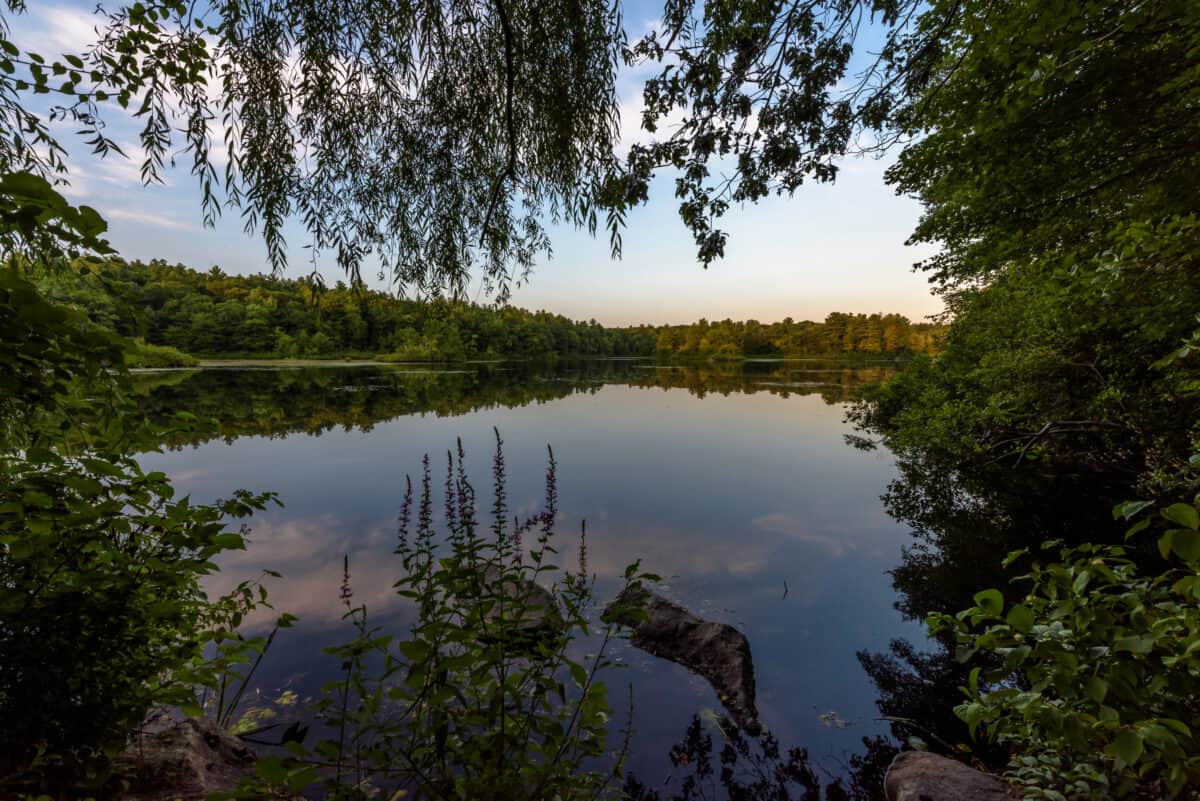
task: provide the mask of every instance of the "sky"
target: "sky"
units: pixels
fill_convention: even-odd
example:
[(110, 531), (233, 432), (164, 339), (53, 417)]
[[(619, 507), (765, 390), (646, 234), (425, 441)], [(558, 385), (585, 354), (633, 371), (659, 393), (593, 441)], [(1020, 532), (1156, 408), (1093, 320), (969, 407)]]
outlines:
[[(775, 197), (729, 210), (720, 227), (729, 233), (725, 258), (704, 269), (697, 260), (691, 236), (678, 217), (669, 174), (656, 179), (648, 203), (628, 213), (621, 260), (613, 261), (604, 232), (596, 239), (567, 225), (550, 228), (553, 257), (539, 259), (529, 282), (513, 291), (511, 304), (614, 325), (686, 323), (699, 319), (822, 319), (830, 312), (899, 312), (917, 321), (940, 311), (942, 304), (912, 265), (934, 251), (904, 244), (919, 218), (920, 206), (914, 199), (896, 196), (882, 177), (894, 153), (882, 160), (853, 158), (843, 161), (837, 183), (803, 185), (793, 197)], [(71, 186), (63, 191), (72, 201), (95, 206), (110, 223), (109, 240), (125, 259), (160, 259), (204, 270), (216, 264), (228, 273), (245, 274), (269, 271), (263, 241), (245, 234), (236, 213), (229, 213), (212, 228), (202, 226), (198, 188), (185, 163), (165, 173), (164, 185), (141, 186), (134, 124), (111, 116), (107, 133), (121, 143), (129, 158), (96, 158), (81, 148), (72, 148)], [(96, 23), (89, 2), (31, 2), (28, 13), (10, 20), (14, 41), (44, 54), (78, 51)], [(628, 70), (618, 79), (624, 147), (639, 137), (642, 71)], [(654, 25), (654, 5), (637, 0), (625, 7), (625, 22), (632, 36)], [(302, 229), (290, 226), (289, 273), (298, 276), (310, 270)], [(340, 277), (336, 265), (318, 263), (318, 269), (331, 282)], [(55, 129), (62, 141), (76, 138), (66, 126)]]

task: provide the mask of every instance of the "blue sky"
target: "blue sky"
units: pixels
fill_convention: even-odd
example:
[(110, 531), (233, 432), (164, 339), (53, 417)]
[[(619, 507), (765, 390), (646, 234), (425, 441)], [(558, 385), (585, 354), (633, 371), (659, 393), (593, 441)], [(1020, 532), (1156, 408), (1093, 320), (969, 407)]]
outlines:
[[(622, 260), (610, 260), (608, 242), (564, 226), (552, 230), (553, 259), (541, 259), (529, 284), (514, 290), (512, 303), (531, 308), (543, 308), (579, 319), (595, 318), (603, 324), (682, 323), (698, 319), (822, 319), (829, 311), (900, 312), (917, 321), (942, 309), (923, 276), (912, 271), (911, 265), (932, 251), (903, 245), (920, 213), (919, 203), (896, 195), (882, 180), (888, 161), (849, 159), (834, 185), (805, 185), (791, 198), (777, 198), (730, 210), (721, 226), (730, 233), (725, 259), (704, 269), (697, 263), (691, 237), (678, 219), (669, 175), (657, 180), (648, 204), (629, 213)], [(109, 134), (125, 145), (131, 159), (95, 159), (80, 148), (72, 166), (71, 199), (95, 206), (110, 221), (110, 240), (124, 258), (160, 258), (202, 269), (217, 265), (234, 274), (268, 270), (262, 241), (246, 236), (236, 215), (228, 215), (213, 229), (203, 229), (196, 185), (185, 165), (166, 174), (166, 185), (141, 187), (134, 129), (127, 121), (110, 118)], [(10, 20), (15, 42), (46, 54), (78, 50), (94, 24), (88, 3), (32, 2), (28, 14)], [(641, 75), (630, 71), (619, 80), (623, 133), (627, 140), (638, 135)], [(626, 4), (625, 21), (632, 36), (645, 30), (655, 19), (652, 3)], [(290, 237), (291, 273), (298, 275), (308, 269), (303, 233), (297, 225)], [(328, 280), (339, 278), (335, 265), (318, 265)], [(64, 141), (75, 137), (65, 127), (57, 132)]]

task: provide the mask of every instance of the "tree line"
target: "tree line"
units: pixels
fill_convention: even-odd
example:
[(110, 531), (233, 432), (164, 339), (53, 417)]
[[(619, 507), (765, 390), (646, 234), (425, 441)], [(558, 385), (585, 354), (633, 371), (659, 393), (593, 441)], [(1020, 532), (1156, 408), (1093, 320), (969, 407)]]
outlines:
[(946, 327), (936, 323), (914, 323), (901, 314), (854, 314), (832, 311), (823, 322), (795, 321), (789, 317), (780, 322), (767, 324), (752, 320), (740, 322), (727, 319), (712, 323), (704, 319), (689, 325), (658, 327), (654, 353), (666, 356), (701, 356), (713, 358), (774, 357), (854, 354), (883, 354), (896, 355), (935, 352)]
[(314, 277), (286, 279), (269, 275), (231, 275), (214, 266), (205, 273), (160, 260), (145, 262), (113, 259), (74, 262), (70, 270), (37, 269), (35, 282), (50, 300), (85, 310), (92, 320), (117, 333), (148, 344), (198, 355), (298, 357), (364, 356), (402, 361), (451, 361), (479, 358), (561, 356), (630, 356), (710, 359), (828, 355), (929, 353), (937, 347), (944, 326), (931, 323), (912, 323), (902, 315), (830, 313), (823, 323), (788, 319), (775, 323), (700, 320), (690, 325), (639, 326), (606, 328), (594, 320), (575, 321), (558, 314), (444, 299), (410, 300), (340, 281), (330, 286)]

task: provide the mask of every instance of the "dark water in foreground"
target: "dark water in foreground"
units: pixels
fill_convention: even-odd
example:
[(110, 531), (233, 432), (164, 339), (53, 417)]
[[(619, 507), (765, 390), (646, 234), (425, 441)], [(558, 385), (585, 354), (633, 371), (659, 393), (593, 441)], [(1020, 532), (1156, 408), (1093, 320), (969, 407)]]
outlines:
[[(532, 513), (541, 502), (547, 442), (558, 457), (561, 557), (574, 566), (580, 520), (588, 521), (589, 568), (599, 575), (599, 599), (605, 600), (622, 568), (635, 559), (665, 578), (660, 591), (702, 616), (734, 624), (746, 634), (753, 650), (762, 723), (786, 746), (806, 746), (813, 760), (834, 775), (864, 737), (887, 731), (876, 719), (875, 689), (857, 661), (857, 650), (883, 651), (894, 636), (921, 640), (919, 626), (901, 620), (888, 570), (897, 565), (908, 531), (887, 516), (879, 499), (896, 470), (887, 452), (860, 452), (843, 443), (845, 404), (857, 388), (884, 377), (886, 370), (798, 360), (702, 368), (657, 367), (644, 362), (620, 361), (551, 367), (476, 365), (444, 370), (403, 366), (383, 368), (226, 369), (142, 374), (139, 378), (144, 405), (154, 413), (184, 410), (219, 421), (219, 430), (178, 438), (165, 453), (145, 455), (143, 465), (169, 473), (181, 491), (205, 501), (241, 488), (277, 491), (285, 506), (255, 518), (250, 550), (226, 558), (211, 588), (220, 592), (268, 567), (285, 575), (269, 584), (274, 606), (302, 619), (278, 638), (257, 680), (264, 704), (287, 689), (308, 698), (339, 666), (319, 648), (349, 638), (338, 599), (343, 555), (348, 555), (356, 600), (367, 603), (376, 622), (409, 620), (407, 609), (390, 590), (399, 562), (391, 555), (404, 475), (418, 472), (423, 453), (443, 465), (444, 453), (461, 436), (476, 485), (487, 487), (495, 426), (504, 438), (512, 507)], [(621, 644), (629, 668), (609, 677), (614, 706), (624, 709), (627, 681), (635, 690), (634, 771), (652, 783), (668, 769), (667, 751), (682, 735), (692, 715), (721, 707), (705, 681)]]

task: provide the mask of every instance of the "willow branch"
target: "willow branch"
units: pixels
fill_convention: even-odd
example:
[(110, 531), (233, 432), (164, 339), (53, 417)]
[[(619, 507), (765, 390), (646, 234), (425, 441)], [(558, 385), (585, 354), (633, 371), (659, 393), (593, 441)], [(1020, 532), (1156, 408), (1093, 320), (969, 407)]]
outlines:
[(517, 149), (514, 108), (514, 88), (515, 78), (513, 34), (511, 24), (503, 0), (496, 0), (495, 5), (504, 36), (505, 43), (506, 97), (505, 119), (508, 143), (508, 160), (504, 171), (497, 177), (492, 189), (481, 232), (480, 241), (481, 246), (485, 241), (494, 211), (498, 203), (505, 181), (516, 177)]

